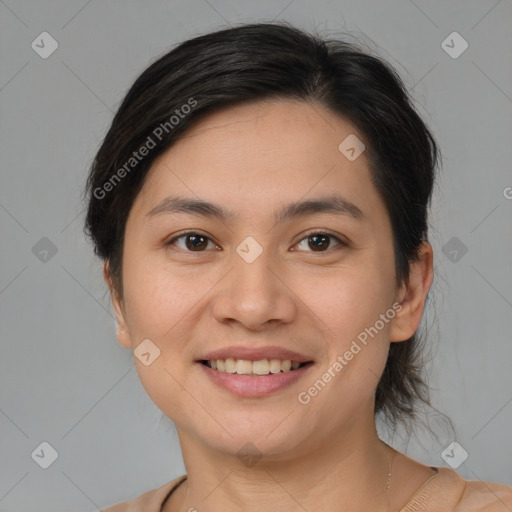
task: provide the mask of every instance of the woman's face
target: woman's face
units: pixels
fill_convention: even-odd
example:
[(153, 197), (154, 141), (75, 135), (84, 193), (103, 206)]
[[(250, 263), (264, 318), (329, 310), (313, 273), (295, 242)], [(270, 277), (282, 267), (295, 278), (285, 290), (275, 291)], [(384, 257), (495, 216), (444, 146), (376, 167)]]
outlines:
[[(414, 333), (420, 318), (400, 320), (399, 304), (404, 297), (403, 289), (396, 289), (391, 225), (385, 206), (372, 182), (365, 152), (358, 156), (353, 137), (364, 138), (350, 123), (317, 104), (269, 100), (226, 109), (204, 118), (155, 161), (130, 212), (126, 227), (123, 258), (124, 302), (115, 301), (116, 315), (126, 333), (118, 335), (121, 345), (135, 350), (135, 363), (143, 386), (156, 405), (177, 425), (179, 432), (222, 452), (235, 454), (250, 441), (264, 454), (281, 458), (312, 449), (326, 440), (349, 436), (373, 425), (374, 391), (385, 364), (390, 341), (401, 341)], [(239, 360), (288, 359), (268, 347), (293, 351), (312, 363), (291, 372), (260, 376), (232, 375), (207, 367), (199, 361), (222, 348)], [(215, 212), (226, 210), (225, 219), (205, 207), (192, 210), (172, 208), (170, 197), (215, 204)], [(288, 207), (293, 204), (337, 198), (338, 209)], [(239, 363), (239, 370), (266, 372), (280, 363)], [(239, 352), (235, 349), (262, 349), (261, 353)]]

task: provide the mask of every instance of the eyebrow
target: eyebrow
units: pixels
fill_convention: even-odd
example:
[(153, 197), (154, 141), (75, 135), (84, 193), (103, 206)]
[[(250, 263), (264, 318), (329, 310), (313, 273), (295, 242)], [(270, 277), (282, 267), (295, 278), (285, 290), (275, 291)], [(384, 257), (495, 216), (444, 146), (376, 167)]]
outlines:
[[(333, 213), (341, 215), (346, 215), (360, 221), (368, 220), (359, 207), (339, 195), (333, 195), (309, 200), (299, 201), (286, 205), (275, 213), (274, 218), (276, 224), (282, 223), (289, 219), (319, 213)], [(146, 214), (147, 219), (163, 214), (170, 213), (184, 213), (209, 218), (217, 218), (225, 223), (236, 218), (236, 214), (222, 206), (209, 202), (203, 200), (173, 196), (168, 196)]]

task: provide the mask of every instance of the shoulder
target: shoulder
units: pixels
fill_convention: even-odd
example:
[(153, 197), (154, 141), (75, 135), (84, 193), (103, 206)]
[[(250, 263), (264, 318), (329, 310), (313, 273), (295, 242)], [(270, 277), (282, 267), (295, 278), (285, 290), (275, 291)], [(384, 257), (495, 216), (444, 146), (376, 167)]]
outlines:
[(157, 488), (150, 490), (129, 501), (120, 502), (102, 510), (102, 512), (160, 512), (162, 504), (165, 499), (173, 490), (178, 484), (182, 482), (186, 475), (183, 475)]
[(406, 512), (427, 511), (474, 512), (510, 512), (512, 508), (512, 487), (496, 483), (477, 480), (464, 480), (455, 470), (441, 466), (436, 474), (429, 480), (401, 511)]
[(512, 487), (501, 484), (476, 480), (465, 481), (465, 488), (461, 498), (460, 508), (461, 512), (508, 512), (512, 510)]

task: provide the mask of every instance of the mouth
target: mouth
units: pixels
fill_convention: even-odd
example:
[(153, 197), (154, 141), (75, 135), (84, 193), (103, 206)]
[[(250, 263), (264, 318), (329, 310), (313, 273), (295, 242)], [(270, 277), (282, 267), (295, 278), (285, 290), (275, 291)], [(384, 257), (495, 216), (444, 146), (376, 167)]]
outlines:
[(221, 373), (251, 377), (263, 377), (275, 374), (294, 372), (306, 366), (311, 366), (314, 361), (309, 361), (301, 362), (288, 359), (283, 360), (279, 359), (262, 359), (256, 360), (225, 358), (227, 359), (199, 360), (198, 362), (207, 367)]
[(312, 361), (298, 361), (275, 359), (261, 359), (253, 360), (228, 358), (226, 359), (203, 359), (196, 361), (197, 366), (202, 370), (207, 379), (218, 389), (222, 389), (237, 397), (257, 399), (267, 397), (285, 389), (300, 381), (308, 373), (310, 368), (316, 363)]

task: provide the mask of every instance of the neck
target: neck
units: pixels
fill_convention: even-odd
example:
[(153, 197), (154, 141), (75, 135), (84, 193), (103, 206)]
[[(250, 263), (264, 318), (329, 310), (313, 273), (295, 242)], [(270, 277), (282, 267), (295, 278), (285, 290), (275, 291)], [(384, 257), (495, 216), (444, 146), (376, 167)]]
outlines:
[(236, 454), (228, 454), (214, 450), (199, 443), (197, 439), (178, 429), (181, 446), (187, 472), (187, 480), (183, 482), (166, 504), (165, 512), (177, 510), (198, 510), (205, 512), (222, 510), (227, 512), (236, 511), (252, 512), (275, 509), (277, 505), (286, 511), (323, 510), (341, 510), (360, 511), (389, 509), (388, 491), (390, 463), (397, 452), (378, 439), (374, 423), (371, 435), (354, 427), (351, 432), (345, 432), (336, 439), (323, 440), (306, 452), (291, 454), (280, 454), (279, 458), (262, 456), (258, 461), (247, 459), (244, 464)]

